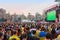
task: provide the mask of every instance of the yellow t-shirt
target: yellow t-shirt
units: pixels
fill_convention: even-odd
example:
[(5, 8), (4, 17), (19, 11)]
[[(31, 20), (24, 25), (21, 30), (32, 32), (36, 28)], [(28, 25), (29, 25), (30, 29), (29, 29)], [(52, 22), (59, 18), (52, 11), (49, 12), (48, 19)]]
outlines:
[(16, 40), (20, 40), (20, 38), (18, 36), (14, 35), (10, 37), (9, 40), (16, 39)]
[(60, 39), (60, 35), (59, 34), (57, 38)]
[(21, 30), (22, 30), (22, 34), (24, 34), (24, 27), (22, 27)]
[(37, 30), (35, 35), (37, 36), (35, 37), (39, 37), (40, 30)]
[(48, 25), (48, 30), (51, 31), (51, 27), (49, 26)]

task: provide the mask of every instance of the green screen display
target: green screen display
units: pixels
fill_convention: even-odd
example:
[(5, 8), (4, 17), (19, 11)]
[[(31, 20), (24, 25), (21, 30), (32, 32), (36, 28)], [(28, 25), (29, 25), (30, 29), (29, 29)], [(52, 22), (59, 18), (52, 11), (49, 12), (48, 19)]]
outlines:
[(49, 21), (56, 20), (56, 11), (54, 9), (53, 11), (47, 12), (47, 20)]

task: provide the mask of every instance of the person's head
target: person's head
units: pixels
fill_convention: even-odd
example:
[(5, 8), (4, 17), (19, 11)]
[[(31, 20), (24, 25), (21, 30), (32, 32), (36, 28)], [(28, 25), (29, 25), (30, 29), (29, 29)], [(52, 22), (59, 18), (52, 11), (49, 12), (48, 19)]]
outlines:
[(60, 30), (60, 27), (57, 27), (57, 30)]
[(56, 34), (56, 32), (54, 28), (53, 28), (51, 32), (52, 34)]
[(31, 25), (31, 28), (35, 28), (34, 25)]
[(38, 26), (37, 29), (40, 30), (41, 28), (41, 26)]
[(16, 31), (12, 31), (12, 34), (15, 35), (16, 35)]
[(14, 40), (16, 40), (16, 38), (11, 39)]
[(26, 27), (29, 25), (25, 24), (25, 28)]
[(25, 38), (27, 38), (27, 34), (25, 33), (20, 36), (24, 39)]
[(4, 39), (3, 38), (3, 33), (0, 32), (0, 38)]
[(42, 26), (41, 31), (45, 31), (45, 28), (43, 27)]
[(20, 28), (19, 30), (18, 28), (18, 32), (21, 32)]
[(2, 32), (2, 28), (0, 28), (0, 32)]
[(56, 25), (54, 24), (52, 24), (51, 27), (52, 28), (56, 27)]
[(36, 32), (35, 30), (32, 30), (32, 31), (33, 36)]
[(23, 24), (22, 27), (25, 27), (25, 24)]
[(18, 36), (20, 36), (22, 32), (19, 28), (18, 31)]
[(50, 39), (51, 40), (51, 34), (49, 33), (46, 34), (46, 39)]
[(18, 24), (16, 24), (16, 27), (18, 27)]
[(11, 35), (11, 30), (6, 31), (8, 32), (8, 35)]

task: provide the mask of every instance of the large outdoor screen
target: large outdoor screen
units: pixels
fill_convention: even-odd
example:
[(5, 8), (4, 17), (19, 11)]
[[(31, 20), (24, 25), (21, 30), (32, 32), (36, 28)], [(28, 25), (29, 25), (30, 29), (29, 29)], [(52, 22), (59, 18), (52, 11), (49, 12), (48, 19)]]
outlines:
[(52, 21), (56, 20), (56, 11), (55, 10), (47, 12), (47, 21)]

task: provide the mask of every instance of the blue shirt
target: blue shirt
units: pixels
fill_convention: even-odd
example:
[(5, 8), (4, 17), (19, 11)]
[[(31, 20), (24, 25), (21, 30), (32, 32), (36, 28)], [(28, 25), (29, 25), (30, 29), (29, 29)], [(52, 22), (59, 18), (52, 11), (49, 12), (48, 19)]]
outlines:
[(47, 33), (44, 31), (42, 31), (39, 33), (39, 37), (45, 37)]

